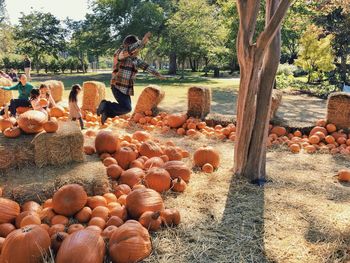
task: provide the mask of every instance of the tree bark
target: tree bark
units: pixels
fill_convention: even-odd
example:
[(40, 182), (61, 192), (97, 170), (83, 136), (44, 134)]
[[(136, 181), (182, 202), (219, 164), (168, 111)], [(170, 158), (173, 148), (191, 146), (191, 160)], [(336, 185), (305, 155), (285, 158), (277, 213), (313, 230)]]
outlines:
[(237, 4), (240, 17), (240, 24), (237, 42), (237, 52), (241, 75), (241, 79), (237, 107), (237, 123), (235, 153), (235, 173), (245, 177), (256, 183), (263, 183), (266, 175), (265, 167), (266, 165), (266, 142), (268, 130), (270, 107), (272, 94), (272, 90), (280, 57), (280, 29), (282, 20), (286, 13), (290, 5), (292, 0), (266, 0), (266, 23), (265, 30), (259, 35), (256, 45), (253, 41), (257, 19), (260, 1), (250, 0), (237, 0)]
[(176, 75), (177, 71), (177, 57), (175, 52), (172, 52), (169, 57), (169, 69), (168, 74), (171, 75)]

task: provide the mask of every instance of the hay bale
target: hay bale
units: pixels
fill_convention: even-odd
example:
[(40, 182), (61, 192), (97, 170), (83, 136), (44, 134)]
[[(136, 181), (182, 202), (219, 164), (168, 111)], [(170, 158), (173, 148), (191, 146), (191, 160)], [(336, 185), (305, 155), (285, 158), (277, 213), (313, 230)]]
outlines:
[(216, 113), (209, 113), (205, 119), (206, 124), (211, 127), (215, 127), (216, 125), (220, 125), (224, 127), (231, 123), (236, 123), (236, 116), (220, 114)]
[(270, 112), (270, 119), (272, 119), (274, 118), (281, 103), (282, 99), (282, 92), (278, 90), (274, 89), (272, 93), (272, 100)]
[(54, 101), (57, 103), (57, 102), (62, 101), (63, 94), (64, 90), (64, 85), (62, 81), (52, 80), (47, 80), (49, 81), (45, 81), (44, 84), (48, 85), (50, 89), (50, 91)]
[(211, 107), (211, 91), (209, 88), (203, 87), (190, 87), (188, 91), (188, 110), (187, 115), (190, 117), (195, 117), (203, 119), (210, 113)]
[(134, 113), (143, 113), (147, 111), (150, 111), (155, 112), (158, 105), (163, 99), (165, 95), (164, 91), (159, 86), (155, 85), (149, 85), (144, 89), (139, 97), (135, 108)]
[(104, 83), (95, 81), (88, 81), (83, 83), (83, 103), (82, 110), (86, 110), (95, 113), (97, 109), (98, 106), (103, 99), (105, 99), (105, 92), (106, 88)]
[(84, 161), (83, 146), (84, 142), (84, 138), (79, 127), (73, 122), (59, 122), (59, 127), (56, 133), (46, 133), (44, 132), (36, 135), (32, 142), (34, 144), (35, 154), (35, 163), (38, 167), (42, 167), (46, 165), (59, 165), (66, 164), (72, 162), (80, 162)]
[[(9, 103), (12, 98), (13, 98), (12, 91), (8, 91), (0, 89), (0, 106), (3, 106)], [(11, 86), (13, 85), (12, 81), (6, 78), (0, 77), (0, 86)]]
[(30, 143), (35, 136), (29, 135), (23, 135), (15, 139), (11, 139), (4, 137), (1, 133), (0, 138), (0, 171), (2, 172), (12, 168), (18, 168), (29, 165), (34, 165), (34, 146)]
[(350, 94), (342, 92), (337, 92), (332, 94), (331, 94), (328, 99), (327, 108), (327, 122), (335, 124), (338, 128), (349, 128), (350, 126)]

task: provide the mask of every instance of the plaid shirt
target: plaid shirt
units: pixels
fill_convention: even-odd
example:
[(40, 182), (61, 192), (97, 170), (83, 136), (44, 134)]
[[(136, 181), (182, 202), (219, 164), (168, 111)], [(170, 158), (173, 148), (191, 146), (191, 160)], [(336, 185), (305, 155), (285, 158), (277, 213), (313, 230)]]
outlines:
[(140, 40), (132, 46), (127, 49), (122, 47), (115, 52), (114, 57), (117, 58), (117, 63), (115, 63), (114, 67), (117, 72), (113, 72), (111, 82), (112, 87), (116, 88), (124, 94), (132, 96), (134, 95), (134, 84), (138, 70), (138, 69), (142, 69), (148, 72), (153, 75), (157, 76), (161, 75), (158, 72), (142, 60), (137, 57), (131, 56), (129, 55), (134, 51), (143, 47), (143, 45)]

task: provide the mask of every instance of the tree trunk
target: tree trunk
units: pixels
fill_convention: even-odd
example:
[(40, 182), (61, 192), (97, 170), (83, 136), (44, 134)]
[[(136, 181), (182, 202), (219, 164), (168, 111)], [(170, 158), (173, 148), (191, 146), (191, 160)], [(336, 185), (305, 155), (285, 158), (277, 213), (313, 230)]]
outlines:
[(185, 65), (185, 59), (183, 59), (182, 62), (182, 66), (181, 79), (184, 79), (184, 75)]
[(169, 69), (168, 74), (171, 75), (176, 75), (177, 71), (177, 57), (175, 52), (172, 52), (169, 57)]
[(219, 78), (220, 76), (220, 69), (217, 67), (215, 67), (214, 70), (214, 78)]
[(342, 83), (346, 83), (347, 79), (347, 63), (346, 65), (347, 59), (347, 54), (344, 52), (342, 52), (341, 59), (341, 63), (340, 67), (341, 67), (340, 71), (340, 75), (341, 81)]
[(193, 60), (190, 58), (189, 57), (189, 61), (192, 73), (193, 72), (195, 72), (195, 60)]
[(209, 60), (206, 56), (205, 59), (205, 67), (204, 72), (205, 70), (205, 75), (203, 76), (208, 77), (208, 68)]
[(241, 77), (237, 107), (237, 123), (235, 153), (235, 166), (234, 170), (236, 174), (243, 176), (255, 183), (262, 184), (265, 180), (266, 173), (265, 169), (266, 163), (266, 144), (268, 129), (272, 91), (279, 62), (280, 56), (280, 28), (282, 20), (291, 4), (291, 0), (266, 0), (266, 24), (265, 29), (258, 37), (256, 45), (252, 43), (258, 14), (260, 1), (250, 0), (237, 0), (238, 7), (240, 18), (240, 25), (237, 42), (237, 50), (238, 60), (240, 65)]

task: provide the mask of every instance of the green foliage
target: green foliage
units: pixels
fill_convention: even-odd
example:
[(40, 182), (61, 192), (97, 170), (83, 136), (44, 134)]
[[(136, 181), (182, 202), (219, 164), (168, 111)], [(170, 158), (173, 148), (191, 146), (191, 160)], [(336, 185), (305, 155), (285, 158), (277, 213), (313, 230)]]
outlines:
[(298, 70), (297, 66), (288, 64), (288, 63), (284, 64), (280, 64), (277, 71), (277, 75), (293, 76), (296, 71)]
[(320, 30), (314, 26), (310, 26), (301, 38), (300, 42), (301, 48), (300, 46), (299, 57), (296, 61), (296, 65), (299, 66), (308, 72), (308, 82), (313, 81), (322, 80), (324, 73), (332, 71), (336, 67), (333, 63), (334, 59), (334, 54), (333, 54), (331, 45), (332, 37), (331, 35), (323, 38), (319, 38), (320, 34)]
[(0, 68), (11, 69), (11, 68), (18, 69), (22, 69), (23, 67), (23, 60), (22, 56), (13, 54), (7, 54), (3, 56), (0, 62)]
[(5, 0), (0, 0), (0, 23), (3, 23), (6, 18), (6, 9)]
[(15, 30), (15, 38), (17, 41), (18, 47), (20, 52), (27, 54), (33, 59), (33, 63), (37, 64), (38, 67), (40, 63), (40, 58), (45, 55), (52, 55), (57, 57), (59, 51), (63, 51), (65, 43), (64, 41), (65, 31), (61, 26), (59, 20), (50, 13), (45, 13), (34, 11), (27, 15), (22, 14), (22, 17), (19, 18), (19, 26)]

